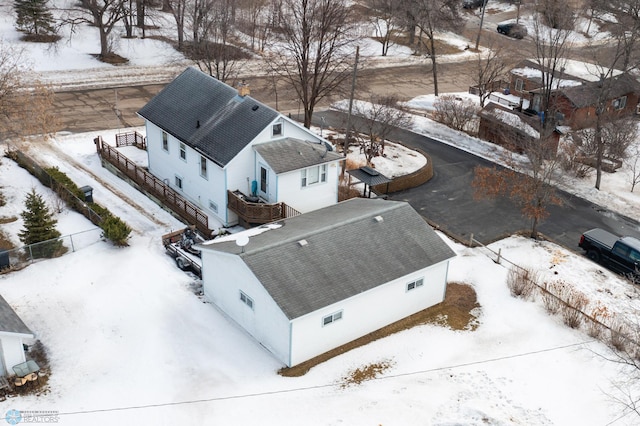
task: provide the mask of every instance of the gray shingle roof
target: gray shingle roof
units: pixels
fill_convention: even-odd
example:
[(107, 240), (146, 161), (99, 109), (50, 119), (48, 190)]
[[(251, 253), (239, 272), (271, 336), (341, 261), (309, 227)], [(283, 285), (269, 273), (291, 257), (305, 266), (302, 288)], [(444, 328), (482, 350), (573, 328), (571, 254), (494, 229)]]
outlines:
[(237, 90), (194, 68), (187, 68), (141, 109), (138, 114), (198, 151), (219, 165), (224, 167), (267, 126), (279, 116), (278, 112), (248, 96), (240, 97)]
[(11, 307), (1, 295), (0, 298), (0, 332), (5, 332), (23, 334), (28, 334), (33, 335), (33, 334)]
[[(289, 319), (293, 319), (340, 301), (421, 269), (438, 263), (455, 256), (453, 252), (415, 210), (408, 203), (382, 200), (355, 198), (338, 204), (284, 220), (282, 227), (252, 236), (243, 251), (233, 241), (207, 245), (202, 248), (238, 254), (253, 272)], [(302, 247), (299, 242), (304, 239), (308, 243)], [(382, 221), (375, 220), (375, 216), (382, 216)]]
[(277, 174), (295, 170), (344, 159), (344, 157), (333, 151), (329, 151), (325, 144), (313, 143), (292, 138), (286, 138), (281, 140), (260, 144), (254, 145), (254, 149), (264, 158), (267, 163)]

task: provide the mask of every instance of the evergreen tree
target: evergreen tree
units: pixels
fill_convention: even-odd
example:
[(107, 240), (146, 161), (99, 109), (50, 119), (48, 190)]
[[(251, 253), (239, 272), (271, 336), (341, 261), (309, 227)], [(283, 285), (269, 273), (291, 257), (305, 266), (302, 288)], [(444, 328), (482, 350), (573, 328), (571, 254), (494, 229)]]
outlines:
[(25, 210), (21, 213), (24, 223), (24, 229), (18, 233), (19, 240), (26, 245), (31, 245), (30, 252), (34, 258), (52, 257), (57, 254), (59, 254), (62, 247), (62, 242), (56, 239), (61, 235), (55, 227), (58, 221), (51, 214), (41, 195), (37, 194), (33, 188), (26, 198), (25, 203)]
[(14, 0), (14, 9), (17, 15), (16, 24), (17, 29), (28, 34), (41, 35), (49, 35), (57, 33), (54, 27), (55, 20), (47, 5), (47, 0)]

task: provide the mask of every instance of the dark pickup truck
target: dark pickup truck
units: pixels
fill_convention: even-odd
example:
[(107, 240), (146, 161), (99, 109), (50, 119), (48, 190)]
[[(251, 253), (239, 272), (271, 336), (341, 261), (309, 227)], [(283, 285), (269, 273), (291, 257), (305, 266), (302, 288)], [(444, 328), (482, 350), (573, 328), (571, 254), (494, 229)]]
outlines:
[(640, 278), (640, 240), (629, 236), (621, 237), (599, 228), (587, 231), (580, 238), (579, 246), (585, 250), (589, 259), (602, 264), (608, 268), (623, 275), (634, 274), (636, 278)]

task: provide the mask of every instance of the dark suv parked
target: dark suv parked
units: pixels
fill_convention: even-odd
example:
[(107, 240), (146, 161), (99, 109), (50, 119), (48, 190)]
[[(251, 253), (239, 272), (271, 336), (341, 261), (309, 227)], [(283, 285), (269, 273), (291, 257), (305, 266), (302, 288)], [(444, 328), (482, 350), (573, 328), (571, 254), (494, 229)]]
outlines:
[(516, 23), (504, 23), (506, 24), (501, 24), (497, 26), (497, 31), (500, 33), (516, 39), (523, 39), (527, 35), (527, 31), (526, 27)]
[(482, 6), (487, 3), (488, 0), (463, 0), (462, 4), (464, 9), (475, 9)]

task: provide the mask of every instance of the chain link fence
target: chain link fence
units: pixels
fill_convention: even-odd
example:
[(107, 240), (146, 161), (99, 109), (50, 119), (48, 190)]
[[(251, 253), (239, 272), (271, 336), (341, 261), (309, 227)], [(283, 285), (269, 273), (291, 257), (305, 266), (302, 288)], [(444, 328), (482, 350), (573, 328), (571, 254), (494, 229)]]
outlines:
[(99, 242), (103, 241), (101, 228), (92, 229), (29, 245), (13, 249), (0, 251), (0, 272), (4, 273), (21, 269), (40, 259), (48, 259), (58, 257), (87, 247)]

